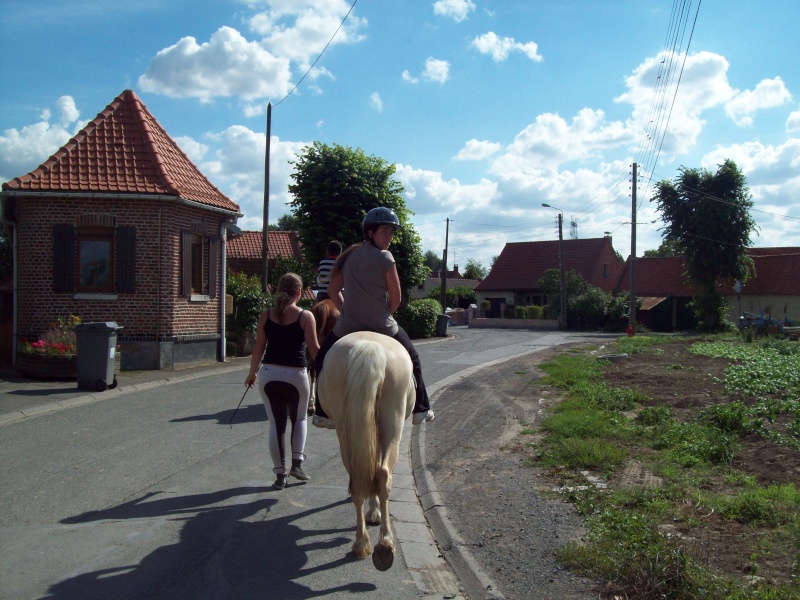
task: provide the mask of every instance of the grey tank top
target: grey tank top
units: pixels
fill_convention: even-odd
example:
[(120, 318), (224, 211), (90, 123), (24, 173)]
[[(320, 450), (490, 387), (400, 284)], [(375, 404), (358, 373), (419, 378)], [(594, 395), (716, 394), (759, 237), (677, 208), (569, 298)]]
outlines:
[(366, 243), (349, 254), (342, 270), (344, 300), (340, 318), (334, 328), (334, 333), (339, 337), (358, 331), (368, 330), (392, 336), (398, 332), (398, 325), (389, 311), (386, 281), (386, 273), (396, 261), (388, 250), (381, 250), (370, 243)]

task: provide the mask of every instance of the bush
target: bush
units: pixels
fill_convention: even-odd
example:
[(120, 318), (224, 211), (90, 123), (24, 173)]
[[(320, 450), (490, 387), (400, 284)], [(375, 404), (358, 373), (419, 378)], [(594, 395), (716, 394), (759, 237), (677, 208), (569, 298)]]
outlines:
[(532, 305), (525, 307), (526, 315), (527, 319), (544, 319), (544, 306)]
[[(474, 304), (476, 300), (475, 292), (470, 288), (462, 286), (448, 286), (446, 292), (446, 300), (447, 307), (456, 308), (468, 308), (470, 304)], [(426, 298), (440, 301), (441, 290), (441, 286), (439, 285), (431, 289)]]
[(257, 276), (249, 276), (244, 273), (234, 273), (228, 275), (225, 292), (233, 296), (233, 313), (226, 316), (226, 337), (238, 340), (245, 331), (255, 331), (260, 314), (270, 303), (268, 298), (261, 290), (261, 279)]
[(442, 309), (440, 303), (436, 300), (428, 298), (429, 299), (413, 300), (405, 307), (398, 310), (395, 316), (400, 326), (404, 328), (408, 334), (410, 338), (415, 339), (433, 337), (435, 334), (438, 315), (442, 313)]
[(522, 306), (515, 306), (514, 309), (514, 317), (517, 319), (522, 319), (526, 318), (526, 307)]

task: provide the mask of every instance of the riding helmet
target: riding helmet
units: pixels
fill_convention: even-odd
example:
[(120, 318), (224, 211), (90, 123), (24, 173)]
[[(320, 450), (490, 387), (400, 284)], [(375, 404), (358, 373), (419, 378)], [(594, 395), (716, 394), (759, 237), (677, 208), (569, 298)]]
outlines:
[(366, 215), (362, 224), (362, 232), (366, 235), (367, 231), (374, 229), (382, 225), (392, 225), (395, 231), (402, 228), (398, 217), (394, 210), (386, 207), (377, 207), (370, 210)]

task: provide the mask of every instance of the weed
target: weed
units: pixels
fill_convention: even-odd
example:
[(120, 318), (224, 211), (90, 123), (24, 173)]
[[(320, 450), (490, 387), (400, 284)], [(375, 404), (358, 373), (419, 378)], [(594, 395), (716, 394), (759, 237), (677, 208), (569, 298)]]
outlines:
[(674, 420), (674, 414), (671, 407), (662, 405), (655, 405), (657, 406), (646, 407), (640, 410), (635, 420), (640, 424), (646, 426), (651, 426), (667, 424)]

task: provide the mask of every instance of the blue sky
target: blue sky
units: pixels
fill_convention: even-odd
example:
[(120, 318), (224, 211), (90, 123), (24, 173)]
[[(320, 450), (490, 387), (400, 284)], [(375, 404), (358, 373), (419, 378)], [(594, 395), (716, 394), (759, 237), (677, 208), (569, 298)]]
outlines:
[(449, 217), (449, 267), (475, 259), (487, 267), (507, 242), (556, 239), (556, 210), (540, 206), (545, 202), (564, 210), (566, 238), (575, 220), (579, 238), (599, 237), (610, 231), (616, 251), (630, 255), (631, 163), (640, 163), (637, 255), (660, 244), (660, 221), (649, 198), (654, 182), (675, 177), (681, 165), (712, 169), (729, 157), (745, 171), (755, 202), (756, 246), (800, 246), (800, 3), (795, 0), (678, 1), (656, 0), (358, 0), (272, 0), (139, 0), (127, 4), (96, 0), (3, 0), (0, 28), (0, 181), (31, 172), (126, 88), (133, 89), (204, 174), (243, 209), (242, 229), (262, 228), (266, 103), (272, 102), (271, 222), (287, 212), (290, 159), (314, 140), (358, 148), (394, 163), (424, 249), (441, 254), (445, 241), (445, 220)]

